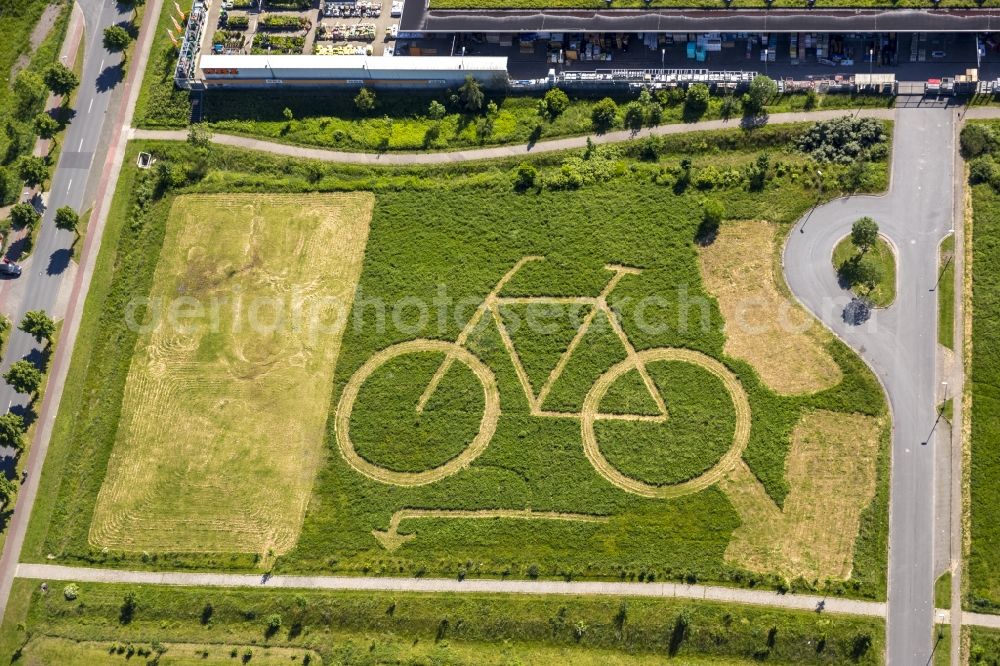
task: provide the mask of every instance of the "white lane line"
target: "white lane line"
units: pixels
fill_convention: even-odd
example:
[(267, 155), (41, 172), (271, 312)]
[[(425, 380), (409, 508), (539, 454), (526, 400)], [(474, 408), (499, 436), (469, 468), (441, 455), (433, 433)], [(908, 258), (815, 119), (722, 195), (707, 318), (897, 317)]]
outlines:
[(70, 179), (68, 184), (67, 187), (67, 193), (69, 192), (72, 184), (72, 179)]
[(102, 60), (99, 67), (99, 71), (103, 72), (105, 64), (105, 60), (103, 58)]
[(84, 143), (84, 139), (82, 137), (80, 143), (78, 150), (78, 151), (82, 151), (82, 148)]
[(90, 103), (88, 109), (88, 114), (92, 109), (94, 101), (94, 99), (93, 97), (90, 101)]

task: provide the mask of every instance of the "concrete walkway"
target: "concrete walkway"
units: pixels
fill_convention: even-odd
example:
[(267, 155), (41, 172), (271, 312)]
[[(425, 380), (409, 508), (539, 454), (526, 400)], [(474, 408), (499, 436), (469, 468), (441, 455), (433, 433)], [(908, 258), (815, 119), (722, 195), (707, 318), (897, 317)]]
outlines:
[[(213, 134), (213, 143), (288, 156), (332, 162), (371, 165), (447, 164), (466, 161), (523, 157), (540, 153), (585, 148), (588, 137), (596, 144), (614, 143), (649, 136), (663, 136), (724, 129), (734, 129), (743, 126), (740, 118), (729, 120), (714, 120), (695, 123), (665, 124), (637, 132), (619, 131), (599, 135), (570, 137), (539, 142), (530, 146), (524, 144), (455, 151), (423, 153), (367, 153), (339, 151), (307, 147), (226, 134)], [(849, 115), (888, 120), (894, 119), (895, 109), (849, 109), (775, 114), (768, 117), (768, 124), (822, 121)], [(133, 129), (129, 138), (182, 141), (187, 139), (188, 134), (186, 130), (170, 131)]]
[(675, 598), (778, 607), (788, 609), (816, 611), (820, 602), (825, 602), (825, 612), (884, 618), (886, 610), (886, 603), (807, 595), (779, 594), (774, 591), (662, 583), (579, 582), (516, 580), (413, 578), (317, 576), (273, 576), (265, 578), (258, 574), (239, 574), (131, 571), (28, 563), (20, 563), (16, 577), (36, 580), (105, 583), (125, 583), (184, 586), (292, 588), (303, 589), (408, 592), (590, 595)]

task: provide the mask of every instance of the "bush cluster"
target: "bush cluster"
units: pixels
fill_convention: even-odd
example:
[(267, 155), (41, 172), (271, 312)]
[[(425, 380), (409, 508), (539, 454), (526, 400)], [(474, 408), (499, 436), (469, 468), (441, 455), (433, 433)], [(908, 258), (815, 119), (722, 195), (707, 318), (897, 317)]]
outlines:
[(799, 140), (799, 148), (819, 162), (832, 162), (846, 164), (871, 156), (870, 152), (885, 142), (887, 136), (883, 124), (875, 119), (845, 116), (840, 118), (815, 123)]

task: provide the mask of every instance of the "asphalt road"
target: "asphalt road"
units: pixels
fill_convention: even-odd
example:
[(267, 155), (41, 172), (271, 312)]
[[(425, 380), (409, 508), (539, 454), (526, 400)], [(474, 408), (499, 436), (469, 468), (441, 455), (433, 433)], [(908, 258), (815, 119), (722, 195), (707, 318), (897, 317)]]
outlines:
[[(788, 285), (796, 296), (831, 329), (862, 355), (886, 387), (893, 417), (888, 612), (888, 650), (890, 664), (927, 664), (931, 655), (933, 627), (935, 446), (932, 434), (936, 424), (936, 331), (937, 313), (936, 274), (938, 243), (952, 228), (953, 199), (954, 109), (897, 109), (896, 115), (891, 184), (888, 194), (876, 197), (862, 196), (839, 199), (819, 207), (800, 221), (790, 236), (784, 252), (784, 267)], [(866, 214), (874, 218), (897, 252), (897, 296), (894, 305), (877, 312), (862, 326), (847, 325), (841, 315), (851, 295), (839, 286), (831, 263), (832, 249), (849, 232), (853, 221)]]
[[(94, 204), (94, 194), (102, 177), (109, 143), (106, 119), (123, 77), (122, 55), (106, 53), (102, 43), (103, 28), (129, 19), (130, 12), (107, 0), (78, 0), (84, 18), (83, 69), (75, 107), (76, 113), (63, 138), (62, 151), (47, 191), (48, 205), (31, 254), (21, 277), (23, 296), (12, 319), (16, 327), (27, 310), (45, 310), (58, 320), (65, 313), (56, 311), (61, 291), (70, 286), (71, 277), (70, 262), (75, 234), (56, 229), (53, 220), (57, 208), (67, 205), (82, 213)], [(33, 448), (26, 471), (29, 478), (25, 483), (7, 529), (7, 538), (0, 564), (0, 610), (5, 607), (31, 510), (43, 458)], [(0, 372), (5, 371), (13, 362), (25, 358), (38, 361), (43, 357), (43, 348), (31, 337), (15, 328), (11, 333), (5, 354), (0, 362)], [(17, 393), (5, 382), (0, 382), (0, 413), (7, 410), (31, 416), (31, 396)]]
[[(53, 221), (56, 209), (68, 205), (82, 214), (94, 203), (86, 197), (92, 194), (104, 163), (104, 154), (99, 154), (105, 121), (112, 96), (123, 77), (122, 55), (108, 53), (103, 47), (101, 35), (105, 27), (129, 19), (130, 12), (119, 8), (118, 4), (99, 0), (79, 0), (85, 20), (84, 66), (75, 108), (76, 114), (66, 131), (59, 160), (48, 188), (47, 207), (30, 259), (30, 268), (18, 279), (24, 281), (24, 295), (14, 319), (16, 325), (25, 311), (41, 309), (51, 313), (67, 276), (75, 233), (56, 229)], [(13, 330), (0, 367), (3, 372), (14, 362), (24, 358), (37, 359), (41, 357), (42, 347), (30, 336), (18, 330)], [(5, 382), (0, 385), (0, 407), (7, 403), (10, 410), (24, 413), (28, 407), (31, 397), (17, 393)]]

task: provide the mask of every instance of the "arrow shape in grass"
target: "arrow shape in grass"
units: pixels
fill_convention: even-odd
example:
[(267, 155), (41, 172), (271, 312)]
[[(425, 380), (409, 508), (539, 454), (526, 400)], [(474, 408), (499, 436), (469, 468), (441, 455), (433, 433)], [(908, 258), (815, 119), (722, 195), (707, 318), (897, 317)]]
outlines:
[(484, 519), (493, 518), (535, 520), (556, 520), (576, 522), (599, 523), (607, 522), (611, 517), (597, 515), (547, 511), (534, 511), (530, 509), (513, 510), (504, 509), (462, 510), (438, 509), (401, 509), (392, 515), (387, 530), (372, 530), (373, 535), (382, 547), (391, 552), (397, 549), (405, 543), (416, 538), (416, 534), (399, 534), (400, 521), (415, 519)]

